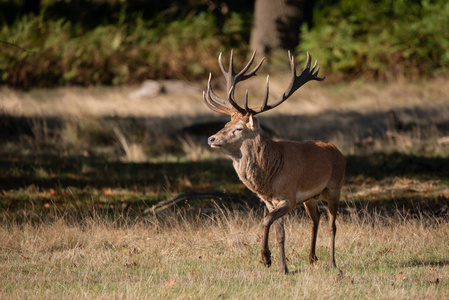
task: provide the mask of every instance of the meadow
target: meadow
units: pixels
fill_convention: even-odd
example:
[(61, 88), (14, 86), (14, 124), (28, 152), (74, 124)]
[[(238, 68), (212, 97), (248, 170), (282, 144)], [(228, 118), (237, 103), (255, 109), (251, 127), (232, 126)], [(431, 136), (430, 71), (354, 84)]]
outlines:
[[(324, 139), (333, 141), (347, 157), (348, 163), (339, 219), (336, 246), (337, 269), (327, 269), (328, 232), (324, 205), (317, 247), (318, 263), (312, 267), (307, 262), (311, 225), (301, 206), (289, 216), (286, 223), (286, 253), (291, 273), (287, 277), (278, 273), (277, 248), (272, 238), (273, 266), (268, 270), (260, 263), (259, 250), (264, 209), (255, 198), (239, 181), (229, 160), (221, 153), (207, 149), (206, 138), (210, 131), (229, 117), (209, 112), (202, 102), (202, 85), (193, 83), (188, 88), (148, 97), (137, 96), (138, 86), (40, 89), (20, 91), (2, 87), (0, 94), (0, 189), (0, 295), (2, 299), (41, 298), (141, 298), (174, 299), (290, 297), (301, 298), (443, 298), (449, 294), (448, 206), (449, 202), (449, 121), (449, 87), (445, 77), (414, 82), (399, 80), (390, 83), (344, 82), (306, 85), (289, 101), (260, 117), (261, 123), (268, 128), (276, 139)], [(251, 101), (262, 98), (264, 80), (262, 76), (247, 84), (243, 83), (241, 90), (249, 89)], [(272, 76), (271, 93), (277, 95), (285, 88), (286, 77)]]
[(209, 216), (171, 216), (159, 221), (148, 217), (130, 221), (127, 214), (117, 214), (115, 218), (107, 219), (96, 214), (83, 216), (82, 221), (64, 215), (54, 221), (3, 225), (1, 229), (1, 299), (62, 299), (66, 298), (109, 299), (191, 299), (222, 298), (259, 299), (263, 297), (326, 299), (330, 298), (443, 299), (448, 295), (449, 269), (447, 239), (449, 228), (447, 218), (431, 218), (385, 217), (364, 212), (362, 217), (354, 214), (341, 217), (338, 223), (337, 246), (337, 269), (328, 269), (328, 226), (321, 226), (316, 252), (320, 260), (314, 267), (307, 263), (311, 225), (304, 213), (295, 213), (288, 217), (286, 224), (287, 244), (286, 253), (291, 273), (287, 276), (279, 273), (276, 246), (273, 238), (273, 266), (267, 270), (260, 261), (259, 254), (261, 215), (253, 211), (223, 211)]

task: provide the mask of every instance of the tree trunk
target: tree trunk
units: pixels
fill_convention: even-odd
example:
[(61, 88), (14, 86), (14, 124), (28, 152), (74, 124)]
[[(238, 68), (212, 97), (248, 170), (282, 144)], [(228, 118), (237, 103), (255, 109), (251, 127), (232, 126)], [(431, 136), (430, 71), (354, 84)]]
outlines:
[(301, 24), (306, 21), (310, 27), (312, 20), (313, 0), (255, 0), (254, 19), (250, 42), (250, 48), (258, 50), (259, 54), (263, 55), (270, 54), (270, 52), (280, 49), (286, 49), (293, 50), (298, 45), (300, 29)]

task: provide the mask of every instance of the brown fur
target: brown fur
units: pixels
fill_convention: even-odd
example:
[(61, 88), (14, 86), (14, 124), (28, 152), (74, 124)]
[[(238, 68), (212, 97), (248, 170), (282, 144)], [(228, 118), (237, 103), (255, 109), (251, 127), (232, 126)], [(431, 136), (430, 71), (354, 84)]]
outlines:
[(308, 214), (311, 218), (313, 223), (311, 248), (309, 259), (312, 264), (317, 260), (315, 253), (316, 238), (319, 221), (319, 212), (315, 201), (320, 197), (328, 202), (328, 208), (330, 216), (331, 238), (331, 252), (330, 265), (335, 267), (334, 250), (336, 228), (335, 223), (342, 183), (345, 171), (346, 160), (339, 150), (331, 143), (316, 141), (304, 141), (300, 142), (288, 141), (275, 142), (261, 129), (256, 118), (234, 114), (230, 122), (220, 131), (209, 138), (209, 144), (215, 148), (221, 148), (232, 158), (234, 167), (240, 179), (248, 188), (254, 192), (266, 203), (269, 213), (264, 219), (264, 234), (262, 244), (262, 258), (266, 266), (271, 266), (271, 256), (268, 246), (268, 237), (270, 226), (274, 223), (276, 227), (276, 234), (279, 245), (281, 260), (281, 271), (287, 273), (284, 248), (285, 236), (282, 217), (295, 208), (297, 204), (304, 203)]

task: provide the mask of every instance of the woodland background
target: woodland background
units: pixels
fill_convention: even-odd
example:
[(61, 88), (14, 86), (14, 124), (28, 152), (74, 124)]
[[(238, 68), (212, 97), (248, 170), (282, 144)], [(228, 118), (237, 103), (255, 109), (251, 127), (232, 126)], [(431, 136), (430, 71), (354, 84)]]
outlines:
[(229, 1), (207, 0), (169, 1), (117, 0), (78, 0), (66, 1), (38, 0), (30, 1), (2, 0), (0, 14), (0, 41), (12, 43), (27, 51), (3, 44), (0, 48), (0, 83), (22, 88), (68, 85), (86, 85), (100, 84), (113, 85), (139, 83), (146, 79), (161, 79), (174, 78), (192, 81), (206, 78), (209, 71), (217, 71), (216, 58), (219, 52), (234, 50), (242, 60), (254, 49), (270, 54), (284, 48), (292, 50), (301, 58), (307, 50), (318, 57), (321, 65), (332, 78), (345, 79), (360, 78), (390, 80), (400, 77), (413, 78), (436, 76), (447, 73), (449, 62), (449, 39), (447, 30), (449, 23), (449, 6), (445, 0), (318, 0), (272, 1), (260, 0)]

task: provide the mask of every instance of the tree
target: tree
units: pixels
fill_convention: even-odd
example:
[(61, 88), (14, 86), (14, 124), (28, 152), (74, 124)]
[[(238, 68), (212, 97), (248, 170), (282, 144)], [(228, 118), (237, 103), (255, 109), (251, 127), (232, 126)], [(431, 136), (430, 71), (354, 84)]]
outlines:
[(277, 49), (293, 49), (298, 45), (299, 39), (300, 27), (303, 22), (307, 22), (310, 28), (312, 22), (313, 4), (314, 0), (255, 0), (254, 21), (250, 41), (250, 48), (258, 50), (260, 55), (265, 55)]

